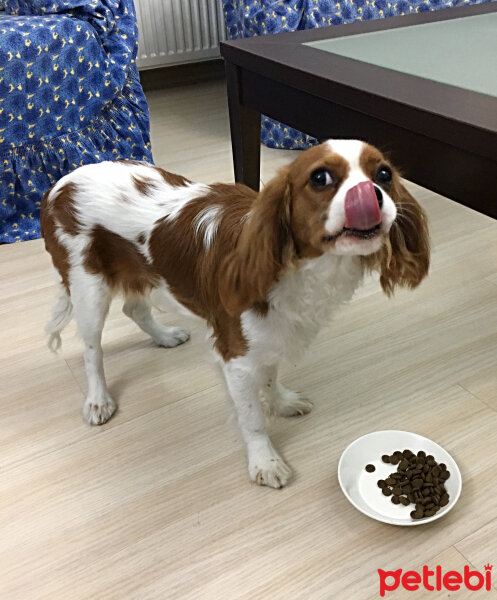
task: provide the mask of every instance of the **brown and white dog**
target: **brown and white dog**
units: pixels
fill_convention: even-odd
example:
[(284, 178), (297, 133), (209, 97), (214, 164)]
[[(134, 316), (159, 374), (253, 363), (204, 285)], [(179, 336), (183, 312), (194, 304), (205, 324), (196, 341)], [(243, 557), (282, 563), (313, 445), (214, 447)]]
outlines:
[(124, 295), (124, 312), (160, 346), (173, 347), (189, 339), (187, 330), (159, 324), (151, 314), (151, 293), (168, 297), (179, 309), (204, 319), (212, 330), (213, 348), (219, 357), (247, 449), (250, 480), (277, 488), (286, 484), (292, 472), (275, 450), (267, 434), (259, 395), (263, 393), (274, 415), (291, 416), (310, 412), (311, 402), (276, 382), (279, 361), (301, 354), (337, 307), (351, 298), (367, 270), (378, 270), (382, 289), (390, 295), (397, 284), (414, 289), (427, 274), (429, 263), (429, 241), (425, 213), (403, 186), (395, 169), (377, 149), (356, 140), (331, 140), (304, 152), (277, 174), (259, 194), (242, 185), (200, 184), (141, 162), (106, 162), (84, 166), (61, 179), (43, 198), (41, 222), (45, 245), (60, 276), (60, 290), (47, 331), (52, 349), (60, 346), (60, 332), (74, 315), (84, 342), (88, 392), (83, 411), (86, 422), (96, 425), (106, 422), (117, 408), (108, 391), (104, 375), (101, 335), (112, 295), (118, 291)]

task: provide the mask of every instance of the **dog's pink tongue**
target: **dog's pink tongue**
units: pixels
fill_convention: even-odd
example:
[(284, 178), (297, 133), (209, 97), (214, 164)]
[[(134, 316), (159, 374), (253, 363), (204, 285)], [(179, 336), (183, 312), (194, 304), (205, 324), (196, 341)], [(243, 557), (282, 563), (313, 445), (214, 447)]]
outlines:
[(369, 230), (381, 223), (381, 213), (378, 201), (372, 181), (365, 181), (356, 185), (347, 191), (345, 199), (345, 210), (346, 228), (361, 230)]

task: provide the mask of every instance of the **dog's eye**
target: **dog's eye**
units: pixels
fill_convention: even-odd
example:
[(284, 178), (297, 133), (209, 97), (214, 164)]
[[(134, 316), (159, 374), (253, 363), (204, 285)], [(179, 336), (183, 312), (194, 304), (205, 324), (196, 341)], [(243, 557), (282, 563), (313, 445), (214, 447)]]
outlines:
[(392, 182), (392, 174), (391, 170), (387, 167), (380, 167), (376, 173), (375, 177), (375, 181), (380, 184), (388, 184)]
[(311, 174), (310, 181), (312, 187), (316, 189), (323, 189), (332, 184), (333, 182), (333, 178), (329, 171), (323, 168), (321, 168), (316, 170)]

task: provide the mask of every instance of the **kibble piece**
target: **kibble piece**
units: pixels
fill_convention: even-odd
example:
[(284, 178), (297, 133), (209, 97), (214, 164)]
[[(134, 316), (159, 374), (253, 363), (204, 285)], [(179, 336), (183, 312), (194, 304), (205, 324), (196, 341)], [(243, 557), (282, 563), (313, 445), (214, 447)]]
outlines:
[(396, 484), (396, 479), (395, 479), (390, 476), (390, 477), (387, 478), (386, 481), (387, 484), (392, 486)]
[(423, 480), (419, 478), (413, 480), (412, 485), (414, 489), (419, 489), (421, 488), (423, 484)]
[(391, 502), (394, 504), (398, 505), (400, 502), (399, 496), (395, 495), (391, 497)]
[(431, 509), (435, 507), (435, 504), (432, 502), (428, 502), (425, 506), (426, 509)]
[(425, 482), (430, 483), (434, 482), (433, 481), (433, 478), (431, 473), (427, 473), (426, 477), (425, 478)]
[(377, 484), (379, 488), (383, 488), (387, 485), (385, 481), (381, 479), (377, 481)]
[(391, 455), (390, 458), (390, 463), (394, 465), (397, 465), (399, 462), (399, 458), (397, 456), (393, 455)]
[(439, 503), (441, 507), (442, 507), (447, 505), (449, 501), (449, 497), (448, 494), (444, 494), (440, 499), (440, 503)]
[(421, 457), (424, 458), (426, 457), (426, 453), (424, 451), (420, 450), (419, 452), (418, 450), (417, 457)]
[(404, 471), (408, 468), (409, 464), (409, 462), (405, 459), (404, 459), (400, 461), (399, 466), (398, 468), (403, 471)]
[(386, 487), (384, 487), (383, 489), (382, 487), (382, 492), (385, 496), (389, 496), (392, 495), (392, 490), (390, 488)]
[(439, 463), (438, 467), (442, 470), (442, 471), (447, 469), (447, 465), (446, 467), (445, 463)]
[(434, 466), (432, 470), (432, 473), (433, 477), (439, 477), (441, 471), (439, 467), (440, 466)]
[(444, 481), (450, 478), (450, 473), (447, 469), (440, 474), (440, 478), (443, 482)]
[(369, 473), (371, 473), (375, 471), (376, 469), (374, 465), (370, 464), (368, 464), (367, 466), (366, 464), (365, 470)]
[(392, 491), (395, 496), (400, 496), (402, 493), (402, 489), (399, 487), (394, 487)]
[(388, 455), (382, 455), (382, 457), (381, 458), (384, 463), (390, 463), (390, 456)]

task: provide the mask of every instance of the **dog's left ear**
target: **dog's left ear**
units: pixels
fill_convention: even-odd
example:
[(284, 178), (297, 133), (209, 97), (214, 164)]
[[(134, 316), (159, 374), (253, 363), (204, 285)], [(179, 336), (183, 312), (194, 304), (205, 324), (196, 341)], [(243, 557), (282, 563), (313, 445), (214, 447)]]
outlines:
[(397, 209), (397, 216), (389, 232), (389, 238), (379, 257), (380, 283), (387, 296), (393, 293), (396, 286), (406, 287), (412, 289), (418, 286), (428, 273), (430, 261), (430, 246), (429, 233), (426, 214), (418, 203), (396, 177), (392, 185), (391, 194)]

